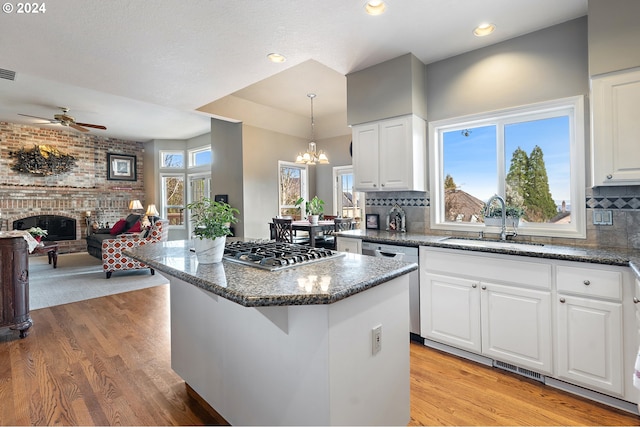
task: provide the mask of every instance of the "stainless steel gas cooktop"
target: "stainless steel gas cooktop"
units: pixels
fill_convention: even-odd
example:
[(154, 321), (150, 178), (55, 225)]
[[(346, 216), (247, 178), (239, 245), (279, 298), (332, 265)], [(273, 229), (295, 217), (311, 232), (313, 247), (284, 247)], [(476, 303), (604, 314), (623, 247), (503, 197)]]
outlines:
[(315, 248), (308, 246), (281, 242), (269, 241), (232, 241), (225, 244), (224, 259), (229, 261), (273, 271), (298, 266), (305, 265), (310, 263), (324, 261), (343, 256), (345, 254), (325, 248)]

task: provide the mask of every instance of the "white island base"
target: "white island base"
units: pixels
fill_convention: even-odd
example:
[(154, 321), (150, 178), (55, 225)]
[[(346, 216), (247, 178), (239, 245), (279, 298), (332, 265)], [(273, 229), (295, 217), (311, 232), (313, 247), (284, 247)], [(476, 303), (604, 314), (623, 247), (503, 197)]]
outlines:
[[(232, 425), (407, 425), (410, 420), (409, 347), (409, 275), (404, 275), (329, 305), (245, 307), (174, 277), (171, 278), (171, 327), (172, 367), (195, 391)], [(374, 356), (372, 346), (372, 330), (380, 324), (382, 328), (381, 350)]]

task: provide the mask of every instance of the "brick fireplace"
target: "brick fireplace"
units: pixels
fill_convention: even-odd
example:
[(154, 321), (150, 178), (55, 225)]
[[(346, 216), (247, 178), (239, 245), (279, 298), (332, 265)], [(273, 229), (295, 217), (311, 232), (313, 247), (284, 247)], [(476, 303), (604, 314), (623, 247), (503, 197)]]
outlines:
[[(1, 226), (13, 229), (13, 222), (28, 217), (40, 215), (55, 215), (75, 219), (75, 240), (59, 240), (60, 253), (85, 251), (87, 230), (86, 221), (88, 211), (91, 215), (91, 221), (111, 225), (128, 214), (128, 202), (134, 198), (144, 202), (143, 163), (143, 143), (102, 137), (92, 134), (82, 134), (78, 132), (46, 129), (23, 125), (0, 122), (0, 204)], [(76, 166), (66, 173), (47, 176), (16, 172), (12, 168), (15, 161), (11, 154), (23, 148), (29, 149), (36, 145), (47, 145), (76, 158)], [(137, 181), (107, 181), (107, 153), (136, 155)]]

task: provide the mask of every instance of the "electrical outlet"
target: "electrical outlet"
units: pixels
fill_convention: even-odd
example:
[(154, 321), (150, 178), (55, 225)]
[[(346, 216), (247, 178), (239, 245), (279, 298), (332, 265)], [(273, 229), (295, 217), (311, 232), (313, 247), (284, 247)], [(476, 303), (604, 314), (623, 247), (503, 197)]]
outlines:
[(612, 218), (612, 211), (603, 209), (593, 209), (593, 225), (613, 225)]
[(374, 355), (381, 351), (382, 341), (381, 342), (382, 334), (382, 327), (383, 326), (379, 325), (372, 329), (372, 355)]

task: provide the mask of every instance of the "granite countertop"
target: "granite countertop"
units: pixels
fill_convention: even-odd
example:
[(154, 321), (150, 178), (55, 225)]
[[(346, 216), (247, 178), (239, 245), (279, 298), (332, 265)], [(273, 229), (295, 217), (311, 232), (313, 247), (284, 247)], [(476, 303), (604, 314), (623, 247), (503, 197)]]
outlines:
[[(492, 247), (470, 246), (465, 245), (450, 236), (390, 232), (378, 230), (352, 230), (337, 233), (340, 237), (355, 238), (365, 241), (406, 246), (426, 246), (513, 255), (543, 258), (631, 267), (638, 278), (640, 278), (640, 250), (629, 250), (614, 248), (588, 248), (573, 246), (527, 244), (527, 242), (519, 243), (517, 239), (508, 247)], [(474, 238), (469, 238), (465, 240), (474, 240)]]
[(178, 278), (234, 302), (247, 307), (328, 304), (336, 302), (410, 272), (418, 269), (418, 264), (353, 254), (348, 254), (325, 261), (312, 263), (276, 271), (269, 271), (224, 260), (220, 263), (212, 264), (199, 264), (194, 253), (190, 251), (191, 241), (182, 241), (159, 242), (130, 249), (122, 252), (136, 259), (159, 271)]

